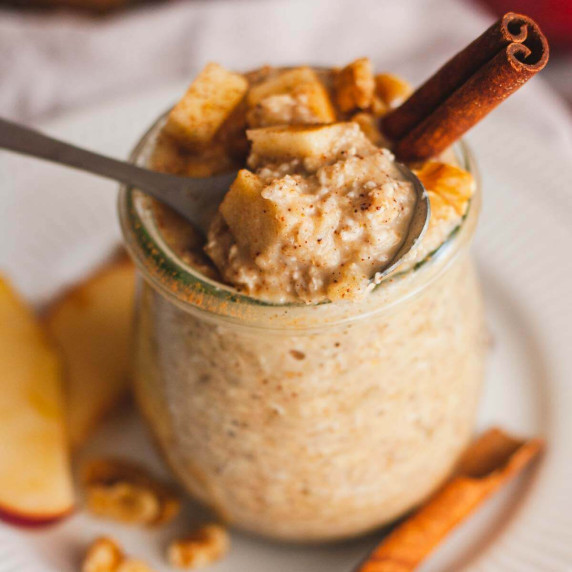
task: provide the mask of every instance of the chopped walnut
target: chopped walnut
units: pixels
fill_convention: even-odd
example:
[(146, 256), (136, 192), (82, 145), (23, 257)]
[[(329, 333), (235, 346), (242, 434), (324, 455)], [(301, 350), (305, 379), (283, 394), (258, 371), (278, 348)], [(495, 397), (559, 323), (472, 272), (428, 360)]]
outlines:
[(209, 524), (201, 527), (185, 538), (171, 542), (169, 546), (167, 555), (169, 563), (174, 567), (191, 569), (203, 567), (220, 559), (226, 554), (229, 548), (229, 538), (225, 528), (215, 524)]
[(475, 181), (473, 177), (469, 172), (454, 166), (448, 164), (435, 161), (427, 161), (420, 169), (415, 171), (420, 180), (426, 189), (437, 194), (456, 211), (457, 215), (464, 215), (467, 209), (469, 201), (474, 191), (475, 185)]
[(180, 511), (181, 505), (179, 498), (173, 496), (169, 497), (164, 497), (160, 504), (160, 508), (159, 512), (152, 523), (155, 527), (169, 522), (173, 520), (178, 515)]
[(95, 515), (112, 519), (128, 524), (160, 525), (172, 520), (178, 513), (180, 508), (180, 501), (169, 487), (153, 479), (143, 467), (129, 462), (112, 459), (92, 461), (84, 468), (83, 481), (86, 491), (86, 502), (88, 510)]
[(159, 499), (155, 492), (140, 486), (125, 482), (120, 482), (110, 485), (94, 485), (89, 487), (87, 497), (87, 506), (92, 514), (129, 524), (150, 523), (157, 519), (161, 509)]
[(118, 545), (111, 539), (107, 537), (99, 537), (89, 547), (82, 564), (81, 572), (115, 572), (124, 558), (122, 551)]
[(341, 111), (348, 112), (357, 109), (367, 109), (372, 103), (375, 90), (375, 83), (373, 74), (371, 61), (367, 58), (362, 58), (353, 62), (345, 67), (336, 74), (334, 82), (335, 83), (336, 101)]
[(390, 109), (388, 105), (384, 103), (382, 99), (376, 95), (373, 99), (370, 109), (372, 114), (377, 118), (383, 117)]
[(411, 94), (412, 89), (409, 83), (399, 77), (392, 74), (383, 73), (375, 76), (376, 93), (382, 103), (389, 107), (393, 107), (404, 101)]
[(100, 537), (94, 541), (88, 549), (82, 564), (81, 572), (153, 572), (153, 570), (142, 561), (125, 557), (124, 553), (116, 542), (110, 538), (106, 537)]

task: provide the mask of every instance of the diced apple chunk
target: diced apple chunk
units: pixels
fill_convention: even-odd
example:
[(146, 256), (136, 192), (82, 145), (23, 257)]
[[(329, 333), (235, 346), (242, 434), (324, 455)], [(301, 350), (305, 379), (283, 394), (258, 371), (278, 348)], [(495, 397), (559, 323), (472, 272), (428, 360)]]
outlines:
[(342, 69), (335, 75), (336, 102), (341, 111), (348, 112), (357, 109), (365, 109), (371, 106), (375, 90), (375, 83), (371, 61), (367, 58), (362, 58), (353, 62)]
[(263, 245), (267, 244), (271, 236), (275, 235), (279, 224), (276, 217), (276, 207), (272, 202), (262, 197), (261, 192), (265, 185), (256, 174), (244, 169), (239, 171), (237, 177), (231, 186), (220, 207), (221, 214), (240, 247), (247, 248), (254, 257), (261, 251)]
[(40, 524), (56, 520), (71, 512), (74, 500), (65, 424), (62, 384), (62, 370), (59, 356), (30, 310), (4, 280), (0, 278), (0, 513), (3, 518), (24, 525)]
[(164, 129), (181, 143), (193, 149), (203, 146), (211, 141), (220, 127), (243, 98), (248, 88), (248, 82), (242, 75), (228, 71), (218, 64), (210, 63), (202, 71), (193, 82), (183, 97), (170, 112)]
[(70, 440), (74, 447), (81, 445), (90, 434), (104, 415), (117, 404), (127, 391), (130, 371), (130, 350), (135, 271), (132, 262), (126, 256), (112, 262), (94, 275), (70, 290), (47, 310), (46, 324), (49, 332), (62, 351), (65, 365), (65, 383)]
[(246, 135), (252, 144), (252, 154), (261, 157), (265, 157), (285, 159), (290, 158), (314, 158), (331, 155), (341, 139), (345, 138), (348, 134), (356, 129), (355, 123), (351, 122), (317, 126), (279, 126), (248, 130)]
[(280, 74), (252, 87), (247, 96), (248, 105), (252, 108), (268, 97), (287, 94), (297, 99), (302, 105), (306, 106), (313, 121), (321, 123), (330, 123), (336, 120), (336, 115), (328, 93), (326, 89), (315, 72), (310, 67), (301, 67), (286, 71)]

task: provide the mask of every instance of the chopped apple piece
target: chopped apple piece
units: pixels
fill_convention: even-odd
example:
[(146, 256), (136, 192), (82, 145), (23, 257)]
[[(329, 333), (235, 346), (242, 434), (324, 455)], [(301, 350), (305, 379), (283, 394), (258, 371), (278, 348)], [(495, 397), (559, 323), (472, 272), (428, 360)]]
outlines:
[(280, 74), (252, 87), (247, 96), (247, 104), (252, 108), (268, 97), (282, 95), (290, 95), (308, 109), (310, 117), (312, 123), (330, 123), (336, 121), (336, 115), (327, 91), (315, 72), (310, 67), (300, 67), (280, 73)]
[(392, 74), (383, 73), (375, 76), (376, 94), (386, 106), (394, 106), (405, 100), (411, 93), (412, 89), (409, 83), (399, 77)]
[(220, 128), (216, 135), (216, 142), (220, 142), (224, 150), (230, 157), (238, 160), (243, 164), (249, 152), (249, 145), (246, 136), (247, 119), (246, 117), (248, 110), (245, 98), (235, 108)]
[(134, 291), (134, 266), (127, 257), (122, 257), (71, 290), (49, 308), (46, 319), (48, 330), (61, 349), (64, 358), (68, 421), (71, 444), (75, 448), (82, 444), (100, 420), (127, 393), (129, 374), (132, 312)]
[(317, 126), (278, 126), (247, 130), (247, 137), (252, 143), (252, 154), (261, 157), (292, 158), (312, 158), (330, 155), (341, 140), (351, 131), (355, 130), (355, 124), (351, 122)]
[(8, 521), (23, 525), (35, 525), (58, 520), (71, 512), (74, 501), (66, 432), (62, 390), (62, 372), (59, 356), (30, 310), (5, 281), (0, 277), (0, 515)]
[(416, 173), (420, 180), (427, 190), (433, 191), (454, 208), (458, 215), (463, 215), (466, 211), (469, 200), (474, 192), (475, 184), (474, 178), (469, 172), (454, 166), (442, 162), (429, 161), (422, 166)]
[(211, 141), (220, 127), (242, 100), (248, 88), (248, 82), (242, 75), (228, 71), (219, 65), (211, 62), (202, 71), (193, 82), (183, 97), (170, 112), (164, 129), (181, 143), (192, 149), (201, 148)]
[(238, 174), (220, 206), (220, 213), (240, 246), (249, 249), (254, 257), (276, 232), (278, 224), (276, 217), (276, 208), (274, 203), (262, 197), (261, 192), (265, 186), (258, 176), (248, 170), (242, 169)]
[(375, 83), (371, 61), (367, 58), (362, 58), (353, 62), (345, 67), (336, 74), (335, 79), (336, 102), (341, 111), (345, 112), (349, 112), (356, 109), (365, 109), (371, 106), (375, 90)]
[[(226, 151), (223, 143), (218, 141), (214, 142), (206, 148), (194, 153), (189, 152), (171, 136), (161, 132), (151, 158), (151, 165), (154, 170), (183, 176), (196, 177), (207, 177), (237, 169), (237, 163)], [(243, 136), (246, 143), (246, 135), (243, 130)]]

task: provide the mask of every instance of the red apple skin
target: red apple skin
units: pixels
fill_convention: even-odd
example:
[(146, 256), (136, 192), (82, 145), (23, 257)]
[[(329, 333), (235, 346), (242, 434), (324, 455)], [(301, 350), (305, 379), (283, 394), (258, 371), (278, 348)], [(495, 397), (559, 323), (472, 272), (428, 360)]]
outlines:
[(39, 528), (49, 526), (57, 523), (69, 517), (75, 512), (74, 507), (71, 507), (62, 513), (50, 515), (35, 515), (18, 513), (17, 510), (1, 505), (0, 506), (0, 519), (6, 523), (22, 528)]

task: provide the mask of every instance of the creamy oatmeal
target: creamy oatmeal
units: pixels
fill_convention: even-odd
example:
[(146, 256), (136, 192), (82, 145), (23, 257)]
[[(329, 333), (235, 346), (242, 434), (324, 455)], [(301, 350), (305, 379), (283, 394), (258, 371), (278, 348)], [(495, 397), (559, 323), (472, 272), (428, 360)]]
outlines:
[[(388, 74), (374, 75), (369, 61), (361, 59), (340, 70), (315, 71), (306, 67), (283, 70), (268, 68), (243, 76), (212, 66), (200, 75), (178, 109), (202, 110), (203, 128), (183, 113), (182, 126), (156, 127), (145, 147), (155, 169), (198, 177), (230, 169), (241, 169), (212, 225), (206, 241), (170, 210), (137, 197), (143, 219), (123, 199), (123, 232), (145, 275), (138, 307), (136, 377), (137, 398), (169, 465), (190, 492), (237, 526), (265, 535), (299, 541), (328, 540), (356, 535), (397, 518), (427, 497), (445, 480), (471, 435), (482, 376), (485, 347), (480, 291), (467, 250), (478, 216), (478, 197), (464, 158), (441, 157), (413, 167), (429, 192), (432, 214), (426, 236), (393, 276), (372, 289), (367, 280), (397, 249), (411, 209), (411, 188), (398, 172), (378, 126), (378, 118), (408, 94), (404, 82)], [(162, 241), (179, 257), (174, 264)], [(212, 93), (217, 101), (207, 106), (204, 96)]]
[[(415, 201), (413, 185), (398, 170), (389, 151), (377, 147), (370, 142), (356, 123), (349, 122), (290, 131), (273, 128), (248, 131), (253, 147), (247, 164), (252, 171), (242, 169), (220, 207), (220, 214), (212, 225), (205, 250), (216, 266), (224, 280), (251, 295), (279, 302), (290, 301), (319, 302), (324, 300), (353, 299), (364, 294), (376, 272), (390, 262), (406, 235)], [(324, 138), (325, 145), (316, 144), (303, 158), (297, 150), (303, 141)], [(281, 136), (289, 139), (283, 148), (268, 139)]]
[[(373, 289), (375, 275), (394, 255), (405, 238), (414, 203), (414, 190), (394, 165), (394, 159), (379, 128), (379, 116), (407, 93), (402, 81), (385, 73), (374, 77), (369, 60), (361, 58), (336, 74), (304, 67), (283, 71), (267, 68), (248, 74), (249, 88), (240, 83), (242, 76), (216, 68), (216, 80), (211, 79), (214, 64), (209, 64), (170, 115), (154, 152), (153, 165), (159, 170), (198, 177), (242, 167), (211, 226), (207, 241), (204, 247), (190, 227), (158, 209), (165, 238), (184, 261), (252, 296), (277, 303), (355, 300)], [(403, 268), (414, 265), (438, 248), (461, 222), (475, 186), (471, 175), (456, 166), (450, 154), (447, 160), (422, 165), (417, 173), (428, 189), (433, 213), (425, 238), (405, 260)], [(193, 132), (187, 117), (180, 121), (181, 109), (206, 109), (201, 95), (206, 92), (212, 99), (211, 82), (219, 89), (221, 104), (210, 107)], [(210, 133), (210, 145), (197, 144), (197, 134)], [(243, 86), (244, 101), (236, 100), (237, 84)]]

